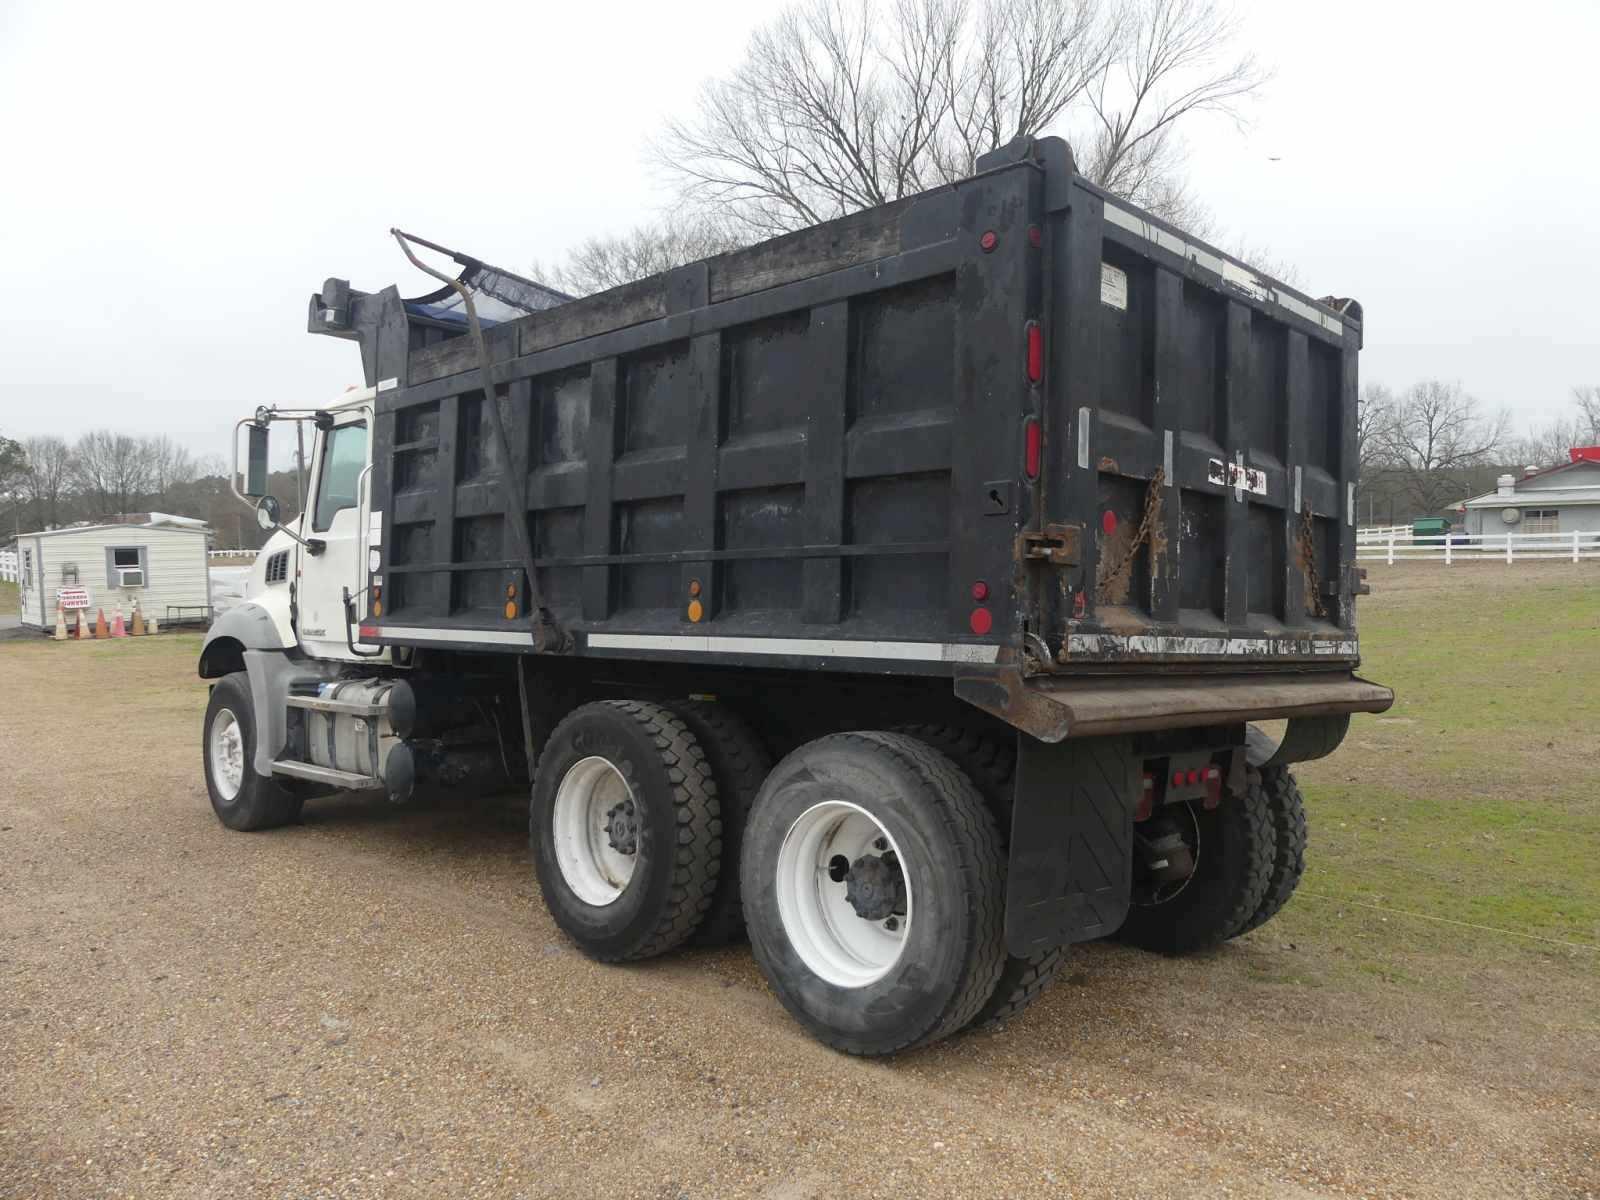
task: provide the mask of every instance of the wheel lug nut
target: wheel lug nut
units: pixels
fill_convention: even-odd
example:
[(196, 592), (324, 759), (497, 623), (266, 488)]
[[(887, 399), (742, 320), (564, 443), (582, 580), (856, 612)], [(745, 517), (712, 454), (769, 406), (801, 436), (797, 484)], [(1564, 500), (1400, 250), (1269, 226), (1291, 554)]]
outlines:
[(881, 852), (887, 848), (887, 839), (880, 837), (874, 841), (874, 847)]
[(895, 917), (891, 916), (884, 921), (884, 928), (890, 931), (896, 931), (899, 927), (899, 920)]

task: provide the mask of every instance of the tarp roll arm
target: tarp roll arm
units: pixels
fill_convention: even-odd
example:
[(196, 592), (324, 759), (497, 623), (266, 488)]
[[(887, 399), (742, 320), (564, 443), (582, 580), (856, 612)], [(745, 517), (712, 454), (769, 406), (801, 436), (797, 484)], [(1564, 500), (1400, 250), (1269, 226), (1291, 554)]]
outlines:
[(419, 259), (412, 248), (413, 243), (446, 255), (465, 266), (483, 265), (436, 244), (391, 227), (391, 233), (412, 265), (450, 287), (461, 297), (467, 317), (469, 332), (478, 355), (485, 406), (491, 416), (503, 464), (501, 475), (507, 513), (516, 537), (527, 583), (530, 614), (533, 618), (534, 649), (539, 652), (563, 651), (570, 646), (570, 638), (559, 628), (543, 603), (538, 583), (524, 494), (525, 480), (520, 480), (500, 409), (490, 357), (470, 290), (458, 279), (428, 266)]

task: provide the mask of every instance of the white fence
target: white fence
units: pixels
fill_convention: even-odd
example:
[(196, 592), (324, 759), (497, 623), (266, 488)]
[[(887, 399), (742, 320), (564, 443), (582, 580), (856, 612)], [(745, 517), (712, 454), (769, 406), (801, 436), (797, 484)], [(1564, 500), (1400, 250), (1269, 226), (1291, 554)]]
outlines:
[(1421, 537), (1413, 536), (1409, 527), (1395, 527), (1384, 531), (1384, 536), (1360, 536), (1368, 531), (1358, 531), (1357, 561), (1392, 563), (1410, 561), (1434, 561), (1450, 565), (1475, 562), (1497, 562), (1505, 564), (1534, 560), (1563, 560), (1571, 562), (1600, 558), (1600, 532), (1540, 533), (1514, 533), (1481, 535), (1453, 534)]
[(0, 551), (0, 581), (18, 582), (18, 556), (15, 550), (9, 551)]
[(208, 558), (213, 559), (225, 558), (230, 559), (237, 559), (242, 558), (254, 561), (258, 554), (256, 550), (239, 549), (235, 550), (208, 550)]
[(1376, 542), (1385, 543), (1392, 538), (1398, 541), (1410, 542), (1412, 538), (1412, 525), (1394, 525), (1392, 526), (1364, 526), (1357, 529), (1357, 546)]

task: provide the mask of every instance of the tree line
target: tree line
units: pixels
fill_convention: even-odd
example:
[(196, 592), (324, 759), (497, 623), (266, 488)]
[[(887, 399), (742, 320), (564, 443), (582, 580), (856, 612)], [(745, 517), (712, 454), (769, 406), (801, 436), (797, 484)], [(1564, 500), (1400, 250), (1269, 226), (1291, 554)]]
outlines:
[(1573, 386), (1567, 415), (1515, 434), (1507, 410), (1491, 410), (1458, 383), (1429, 378), (1398, 392), (1382, 383), (1367, 383), (1359, 398), (1357, 438), (1361, 481), (1360, 521), (1381, 524), (1407, 521), (1418, 516), (1441, 515), (1465, 498), (1492, 490), (1497, 476), (1507, 471), (1520, 475), (1527, 467), (1542, 468), (1566, 462), (1571, 447), (1600, 444), (1600, 385)]
[[(216, 532), (216, 546), (256, 548), (265, 537), (230, 489), (226, 464), (216, 456), (197, 456), (166, 435), (141, 436), (105, 429), (88, 431), (74, 441), (48, 435), (16, 440), (0, 435), (0, 493), (10, 508), (0, 529), (0, 537), (82, 522), (99, 522), (154, 511), (201, 518)], [(295, 472), (277, 472), (271, 476), (271, 489), (290, 514), (299, 511), (299, 491)]]

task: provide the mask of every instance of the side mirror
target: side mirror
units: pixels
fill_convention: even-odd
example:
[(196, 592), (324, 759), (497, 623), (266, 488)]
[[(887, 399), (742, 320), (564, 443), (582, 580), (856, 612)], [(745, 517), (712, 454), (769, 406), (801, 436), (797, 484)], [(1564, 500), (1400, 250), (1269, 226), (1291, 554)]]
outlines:
[(248, 435), (248, 447), (247, 466), (244, 493), (248, 496), (265, 496), (267, 492), (269, 431), (265, 425), (252, 424), (247, 427)]
[(271, 495), (263, 495), (257, 503), (255, 512), (258, 525), (262, 530), (269, 532), (278, 528), (281, 523), (281, 506), (277, 498)]

